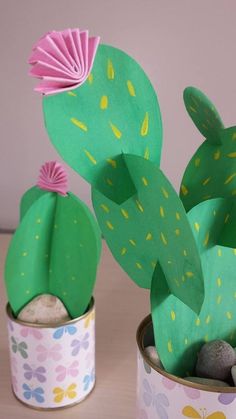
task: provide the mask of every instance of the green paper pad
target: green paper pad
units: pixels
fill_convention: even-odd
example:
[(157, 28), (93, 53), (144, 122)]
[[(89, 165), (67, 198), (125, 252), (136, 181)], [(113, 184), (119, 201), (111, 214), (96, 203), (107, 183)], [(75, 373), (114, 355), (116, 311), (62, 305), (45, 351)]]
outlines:
[(187, 111), (202, 134), (206, 137), (206, 141), (201, 145), (190, 161), (185, 171), (181, 184), (180, 196), (187, 211), (199, 203), (208, 199), (220, 197), (231, 197), (236, 195), (236, 126), (224, 129), (219, 116), (215, 108), (202, 92), (194, 88), (187, 88), (184, 93), (184, 98)]
[(40, 194), (38, 188), (31, 188), (22, 199), (21, 210), (22, 220), (10, 244), (5, 267), (5, 277), (8, 296), (13, 312), (17, 315), (26, 303), (39, 294), (50, 293), (60, 298), (66, 306), (71, 317), (77, 317), (83, 314), (89, 303), (92, 295), (100, 253), (101, 243), (99, 230), (95, 220), (90, 211), (77, 197), (70, 193), (66, 197), (50, 192), (42, 192), (42, 196), (38, 197)]
[(235, 237), (235, 231), (230, 223), (230, 213), (235, 220), (234, 202), (230, 199), (219, 198), (204, 202), (195, 207), (187, 214), (197, 245), (201, 259), (204, 276), (205, 297), (200, 314), (196, 315), (191, 309), (174, 296), (170, 294), (163, 271), (157, 266), (153, 278), (151, 292), (152, 315), (156, 347), (165, 368), (168, 372), (179, 376), (194, 375), (194, 369), (199, 349), (205, 342), (220, 338), (229, 342), (232, 346), (236, 346), (235, 312), (236, 300), (235, 266), (236, 260), (236, 249), (221, 246), (219, 243), (226, 242), (230, 231)]
[[(72, 91), (44, 97), (43, 105), (46, 129), (53, 144), (66, 162), (83, 177), (100, 191), (113, 200), (118, 198), (117, 194), (113, 192), (113, 188), (118, 188), (127, 181), (127, 175), (120, 159), (121, 153), (129, 153), (142, 156), (159, 164), (162, 144), (162, 126), (159, 106), (155, 92), (149, 80), (139, 64), (121, 50), (101, 44), (98, 49), (91, 74), (83, 85)], [(127, 186), (128, 196), (122, 196), (122, 199), (127, 199), (133, 191), (133, 184)]]
[[(194, 310), (199, 311), (202, 303), (204, 294), (202, 273), (199, 255), (185, 211), (179, 198), (172, 186), (157, 166), (151, 162), (141, 157), (132, 155), (123, 155), (124, 162), (137, 192), (121, 205), (107, 198), (93, 187), (92, 194), (94, 209), (102, 232), (115, 258), (132, 279), (141, 287), (150, 288), (152, 276), (157, 262), (162, 266), (167, 279), (169, 291), (186, 303)], [(185, 281), (181, 281), (184, 275)]]

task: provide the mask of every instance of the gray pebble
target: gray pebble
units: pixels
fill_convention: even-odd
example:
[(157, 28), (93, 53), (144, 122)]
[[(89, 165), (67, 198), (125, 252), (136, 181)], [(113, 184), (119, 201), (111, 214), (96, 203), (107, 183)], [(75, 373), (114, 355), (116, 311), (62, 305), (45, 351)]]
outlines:
[(231, 373), (234, 384), (235, 387), (236, 385), (236, 365), (234, 365), (231, 369)]
[(19, 320), (31, 323), (54, 324), (67, 321), (71, 319), (66, 309), (61, 300), (54, 296), (49, 294), (43, 294), (36, 297), (27, 304), (20, 312), (18, 316)]
[(153, 346), (149, 346), (145, 348), (144, 351), (147, 356), (154, 365), (162, 369), (164, 369), (164, 368), (157, 353), (156, 348)]
[(203, 345), (199, 353), (196, 368), (196, 374), (200, 377), (210, 378), (214, 379), (223, 380), (227, 380), (230, 378), (231, 368), (236, 362), (236, 355), (234, 350), (231, 345), (226, 342), (222, 340), (217, 340), (209, 342)]
[(225, 387), (229, 387), (229, 385), (225, 382), (220, 380), (216, 380), (207, 378), (195, 377), (185, 377), (184, 379), (187, 381), (194, 382), (192, 383), (197, 383), (208, 386), (214, 386)]

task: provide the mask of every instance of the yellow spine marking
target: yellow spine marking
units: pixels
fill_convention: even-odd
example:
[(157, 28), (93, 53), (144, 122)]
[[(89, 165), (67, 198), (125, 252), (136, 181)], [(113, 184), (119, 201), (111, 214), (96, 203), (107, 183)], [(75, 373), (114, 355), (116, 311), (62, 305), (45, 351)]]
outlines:
[(114, 227), (110, 221), (106, 221), (107, 226), (110, 230), (114, 230)]
[(218, 303), (216, 304), (220, 304), (222, 300), (222, 296), (220, 295), (218, 295), (217, 298), (216, 302)]
[(177, 211), (176, 213), (176, 218), (179, 222), (180, 218), (180, 215)]
[(206, 334), (204, 338), (204, 341), (207, 342), (209, 341), (209, 336)]
[(188, 193), (188, 190), (185, 185), (182, 184), (181, 187), (181, 192), (185, 197)]
[(199, 232), (200, 228), (200, 225), (196, 222), (195, 221), (194, 226), (196, 231)]
[(185, 345), (189, 344), (188, 343), (188, 339), (186, 337), (184, 340)]
[(183, 250), (183, 255), (186, 256), (187, 256), (187, 251), (185, 250)]
[(113, 183), (111, 179), (107, 178), (106, 181), (109, 186), (113, 186)]
[(92, 84), (93, 80), (93, 75), (91, 72), (88, 77), (89, 84)]
[(236, 140), (236, 133), (235, 131), (232, 135), (232, 140)]
[(173, 348), (172, 343), (169, 339), (167, 346), (169, 354), (170, 353), (174, 352), (173, 351)]
[(157, 262), (152, 261), (151, 264), (152, 268), (155, 268), (157, 263)]
[(200, 318), (197, 318), (195, 322), (196, 326), (200, 326), (201, 320), (200, 322)]
[(105, 204), (101, 204), (100, 207), (107, 213), (109, 213), (110, 210), (109, 209)]
[(236, 173), (234, 173), (228, 177), (225, 181), (224, 184), (229, 184), (233, 179), (236, 175)]
[(137, 199), (136, 201), (135, 201), (138, 208), (141, 212), (144, 212), (144, 210), (141, 204)]
[(217, 286), (220, 287), (222, 286), (222, 280), (219, 276), (217, 279)]
[(126, 254), (127, 253), (127, 249), (125, 247), (121, 249), (121, 254), (122, 256)]
[(191, 106), (189, 106), (189, 110), (195, 113), (197, 113), (197, 110)]
[(122, 135), (121, 131), (111, 122), (110, 121), (110, 126), (112, 130), (113, 133), (117, 139), (120, 139)]
[(230, 320), (232, 320), (232, 313), (228, 311), (226, 313), (226, 317)]
[(22, 253), (23, 258), (24, 257), (28, 255), (28, 253), (26, 251)]
[(220, 258), (222, 255), (222, 250), (220, 249), (218, 249), (217, 253)]
[(169, 196), (169, 195), (165, 188), (162, 187), (161, 190), (162, 188), (162, 192), (165, 198), (167, 199)]
[(236, 190), (234, 190), (236, 189), (232, 190), (231, 194), (234, 196), (235, 194), (236, 196)]
[(180, 229), (176, 229), (175, 232), (176, 236), (179, 236), (180, 234)]
[(70, 91), (66, 93), (70, 96), (76, 97), (77, 96), (74, 92)]
[(236, 254), (236, 249), (233, 249), (233, 252), (235, 256)]
[(142, 265), (138, 262), (136, 262), (136, 264), (137, 268), (141, 270), (142, 269)]
[(203, 181), (202, 184), (204, 186), (208, 184), (210, 182), (211, 178), (212, 177), (209, 177)]
[(171, 315), (171, 319), (174, 321), (176, 319), (176, 315), (175, 311), (172, 310), (170, 314)]
[(225, 218), (224, 223), (227, 223), (230, 217), (230, 214), (227, 214)]
[(113, 65), (111, 60), (109, 59), (108, 58), (107, 69), (107, 76), (109, 80), (113, 80), (115, 77), (115, 73)]
[(108, 159), (106, 160), (114, 169), (117, 168), (117, 162), (115, 160), (111, 159)]
[(160, 216), (163, 217), (165, 216), (164, 209), (161, 205), (160, 207)]
[(200, 166), (200, 162), (201, 162), (200, 158), (196, 158), (194, 163), (195, 165), (195, 167), (199, 167)]
[(205, 195), (204, 197), (203, 195), (203, 200), (207, 200), (211, 198), (211, 195)]
[(148, 241), (152, 240), (152, 234), (150, 233), (149, 232), (146, 236), (146, 240)]
[(202, 126), (204, 128), (207, 130), (208, 129), (207, 125), (203, 123)]
[(219, 160), (221, 155), (221, 154), (220, 150), (216, 150), (218, 151), (214, 152), (213, 156), (214, 160)]
[(103, 110), (107, 109), (108, 105), (108, 97), (104, 95), (104, 96), (101, 97), (100, 104), (100, 108)]
[(128, 213), (125, 209), (121, 209), (121, 212), (124, 217), (124, 218), (128, 219), (129, 218), (129, 214)]
[(142, 123), (140, 132), (141, 136), (146, 136), (148, 134), (149, 124), (149, 116), (147, 111), (145, 114), (145, 115), (144, 119)]
[(190, 278), (194, 276), (194, 273), (190, 271), (188, 271), (184, 274), (189, 278)]
[(167, 245), (167, 241), (163, 233), (161, 231), (161, 239), (164, 245)]
[(211, 317), (209, 314), (206, 318), (205, 323), (208, 324), (210, 323)]
[(227, 157), (232, 158), (236, 158), (236, 152), (232, 152), (232, 153), (227, 154)]
[(175, 278), (174, 280), (176, 284), (177, 288), (178, 287), (180, 286), (179, 281)]
[(203, 242), (204, 246), (207, 246), (209, 241), (209, 233), (208, 231), (204, 240), (204, 244)]
[(142, 181), (145, 187), (146, 186), (148, 185), (148, 180), (144, 177), (142, 177)]
[(136, 96), (135, 89), (131, 81), (129, 80), (127, 80), (127, 86), (129, 93), (132, 97), (135, 97)]
[(144, 154), (144, 158), (147, 160), (149, 160), (150, 156), (150, 152), (148, 147), (146, 147)]
[(97, 163), (96, 159), (92, 156), (88, 150), (84, 149), (84, 151), (89, 160), (90, 160), (92, 164), (96, 165)]
[(129, 239), (130, 244), (134, 246), (136, 246), (136, 242), (132, 239)]
[(76, 126), (82, 130), (86, 132), (88, 131), (88, 129), (86, 125), (81, 121), (80, 121), (76, 118), (70, 118), (70, 121)]

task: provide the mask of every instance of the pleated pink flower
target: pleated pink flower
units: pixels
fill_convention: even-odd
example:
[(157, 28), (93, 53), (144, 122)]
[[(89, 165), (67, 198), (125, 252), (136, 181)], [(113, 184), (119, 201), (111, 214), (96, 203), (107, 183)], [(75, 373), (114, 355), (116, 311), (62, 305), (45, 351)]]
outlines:
[(42, 37), (38, 41), (33, 47), (29, 62), (32, 66), (29, 74), (34, 77), (42, 80), (34, 90), (46, 95), (74, 89), (83, 84), (89, 75), (91, 71), (98, 46), (100, 39), (99, 37), (89, 37), (88, 30), (71, 29), (67, 29), (63, 31), (55, 31), (49, 32)]
[(68, 180), (67, 175), (62, 165), (59, 163), (55, 161), (49, 161), (51, 162), (47, 162), (41, 167), (40, 172), (39, 178), (37, 184), (38, 187), (45, 190), (49, 191), (56, 192), (64, 196), (67, 194), (68, 190)]

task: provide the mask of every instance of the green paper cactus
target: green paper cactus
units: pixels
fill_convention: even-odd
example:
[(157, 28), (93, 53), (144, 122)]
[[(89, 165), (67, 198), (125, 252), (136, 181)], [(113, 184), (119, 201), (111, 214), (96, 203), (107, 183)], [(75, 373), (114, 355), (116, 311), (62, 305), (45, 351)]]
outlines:
[(159, 164), (162, 144), (162, 126), (159, 106), (155, 92), (149, 80), (140, 66), (130, 57), (120, 50), (106, 45), (99, 45), (92, 70), (86, 81), (80, 86), (70, 91), (44, 97), (43, 106), (46, 129), (53, 144), (64, 160), (76, 171), (90, 183), (108, 197), (118, 202), (122, 202), (134, 193), (134, 188), (128, 177), (121, 155), (130, 153), (141, 156)]
[(187, 87), (184, 92), (184, 100), (187, 111), (198, 129), (206, 139), (191, 159), (186, 169), (181, 183), (180, 196), (187, 211), (199, 203), (205, 200), (220, 197), (231, 197), (236, 195), (236, 127), (225, 128), (215, 107), (205, 95), (199, 90), (193, 87)]
[[(49, 190), (42, 190), (37, 186), (26, 192), (21, 201), (21, 221), (11, 241), (5, 265), (5, 281), (10, 304), (15, 316), (31, 300), (38, 295), (48, 293), (56, 296), (62, 300), (72, 318), (82, 315), (88, 306), (92, 296), (100, 254), (101, 246), (100, 232), (96, 222), (90, 210), (72, 193), (64, 193), (56, 192), (62, 176), (60, 165), (53, 162), (53, 173), (48, 182)], [(53, 178), (58, 170), (60, 171), (59, 181), (55, 181), (53, 186)], [(44, 189), (48, 187), (43, 185)]]
[(93, 188), (93, 205), (102, 232), (115, 258), (137, 284), (145, 288), (150, 288), (152, 278), (156, 263), (161, 265), (166, 277), (169, 292), (191, 307), (194, 311), (199, 312), (204, 298), (203, 278), (199, 254), (194, 239), (184, 208), (178, 196), (170, 183), (158, 167), (153, 163), (141, 157), (132, 155), (125, 155), (124, 160), (137, 192), (120, 206)]
[[(227, 222), (232, 205), (232, 199), (217, 198), (201, 203), (196, 206), (187, 214), (197, 245), (201, 259), (204, 276), (205, 297), (202, 308), (199, 314), (194, 313), (190, 308), (169, 292), (165, 276), (160, 266), (158, 265), (153, 277), (151, 293), (152, 316), (156, 346), (164, 366), (167, 371), (179, 376), (193, 375), (198, 353), (202, 345), (206, 342), (217, 339), (227, 340), (234, 348), (236, 344), (236, 319), (235, 315), (236, 297), (235, 275), (236, 249), (219, 245), (222, 236), (225, 232), (225, 220)], [(230, 215), (235, 219), (235, 211)]]

